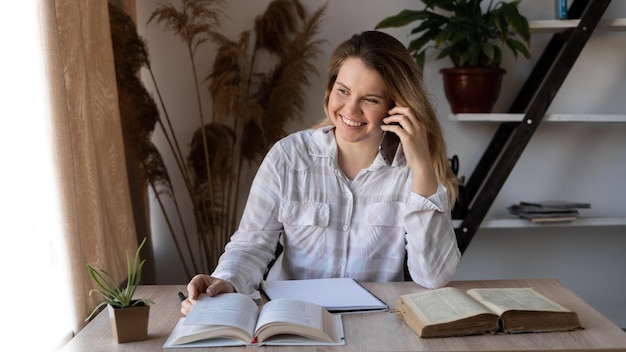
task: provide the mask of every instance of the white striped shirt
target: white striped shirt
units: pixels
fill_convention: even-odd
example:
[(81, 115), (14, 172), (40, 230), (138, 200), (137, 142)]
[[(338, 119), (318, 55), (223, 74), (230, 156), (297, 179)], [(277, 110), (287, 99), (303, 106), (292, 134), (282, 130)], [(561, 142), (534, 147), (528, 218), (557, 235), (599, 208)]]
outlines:
[(447, 190), (440, 184), (435, 195), (425, 198), (411, 191), (411, 172), (400, 152), (391, 167), (387, 166), (379, 155), (369, 168), (363, 170), (350, 182), (337, 165), (337, 146), (332, 126), (297, 132), (277, 142), (266, 155), (253, 182), (245, 209), (239, 227), (227, 245), (213, 276), (230, 281), (238, 292), (252, 294), (258, 287), (273, 256), (278, 240), (285, 248), (270, 270), (267, 279), (300, 279), (348, 277), (363, 281), (403, 281), (405, 256), (408, 252), (408, 268), (414, 282), (428, 288), (440, 287), (448, 283), (455, 271), (460, 258), (447, 201)]

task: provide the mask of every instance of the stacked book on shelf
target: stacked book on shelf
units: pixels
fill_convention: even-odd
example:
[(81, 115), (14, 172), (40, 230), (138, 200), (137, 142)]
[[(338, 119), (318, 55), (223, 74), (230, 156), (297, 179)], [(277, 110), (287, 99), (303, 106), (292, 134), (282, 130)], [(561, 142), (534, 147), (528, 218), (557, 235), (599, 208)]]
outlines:
[(529, 220), (534, 223), (541, 223), (558, 222), (573, 221), (579, 217), (579, 209), (587, 209), (591, 208), (591, 203), (562, 201), (547, 201), (535, 202), (523, 201), (518, 204), (514, 204), (507, 208), (510, 213)]

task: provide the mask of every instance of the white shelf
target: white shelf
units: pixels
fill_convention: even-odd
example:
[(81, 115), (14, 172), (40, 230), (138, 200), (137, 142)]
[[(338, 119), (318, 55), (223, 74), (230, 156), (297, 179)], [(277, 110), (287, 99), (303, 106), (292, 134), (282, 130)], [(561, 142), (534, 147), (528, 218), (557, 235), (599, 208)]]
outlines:
[[(532, 32), (540, 32), (554, 33), (577, 27), (580, 21), (579, 19), (561, 20), (556, 19), (552, 20), (538, 20), (528, 21)], [(626, 30), (626, 18), (617, 18), (615, 19), (602, 19), (598, 24), (597, 28), (604, 28), (614, 30)]]
[[(613, 226), (626, 226), (626, 217), (582, 217), (572, 221), (549, 223), (533, 223), (529, 220), (513, 217), (508, 218), (486, 218), (480, 223), (480, 228), (488, 228), (492, 229), (499, 228), (522, 228), (545, 227), (590, 227)], [(453, 220), (454, 227), (457, 228), (461, 226), (461, 220)]]
[[(626, 115), (612, 114), (546, 114), (542, 120), (548, 122), (579, 122), (602, 123), (622, 123), (626, 122)], [(520, 122), (524, 118), (524, 114), (512, 114), (500, 113), (484, 114), (465, 113), (461, 114), (454, 114), (449, 117), (449, 121), (466, 122), (477, 122), (481, 121), (486, 122)]]

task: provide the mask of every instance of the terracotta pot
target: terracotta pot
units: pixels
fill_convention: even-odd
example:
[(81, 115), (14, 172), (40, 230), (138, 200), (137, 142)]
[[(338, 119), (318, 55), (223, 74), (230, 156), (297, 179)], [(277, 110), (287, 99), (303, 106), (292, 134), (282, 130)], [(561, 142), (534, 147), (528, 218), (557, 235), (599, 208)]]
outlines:
[(499, 95), (503, 76), (506, 71), (500, 68), (444, 68), (439, 71), (443, 75), (444, 85), (444, 91), (450, 105), (453, 113), (490, 113)]
[(115, 308), (109, 305), (108, 307), (109, 317), (114, 338), (120, 343), (146, 340), (148, 336), (148, 330), (149, 312), (150, 306), (148, 305), (124, 308)]

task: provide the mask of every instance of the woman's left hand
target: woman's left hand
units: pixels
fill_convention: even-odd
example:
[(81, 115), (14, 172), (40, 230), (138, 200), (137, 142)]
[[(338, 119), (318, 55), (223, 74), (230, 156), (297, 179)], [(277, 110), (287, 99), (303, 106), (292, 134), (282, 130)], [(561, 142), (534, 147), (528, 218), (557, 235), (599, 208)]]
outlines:
[[(410, 108), (402, 106), (396, 106), (389, 110), (389, 116), (384, 119), (384, 123), (381, 127), (382, 130), (396, 133), (400, 138), (403, 150), (407, 163), (413, 174), (412, 187), (412, 191), (426, 197), (430, 196), (436, 192), (437, 188), (437, 181), (432, 159), (430, 155), (426, 130), (422, 123), (419, 122)], [(397, 122), (401, 126), (391, 125), (388, 124), (392, 122)]]

